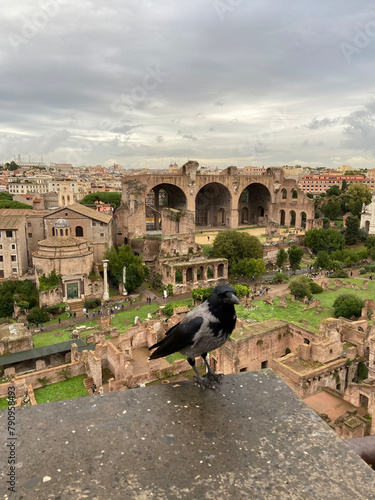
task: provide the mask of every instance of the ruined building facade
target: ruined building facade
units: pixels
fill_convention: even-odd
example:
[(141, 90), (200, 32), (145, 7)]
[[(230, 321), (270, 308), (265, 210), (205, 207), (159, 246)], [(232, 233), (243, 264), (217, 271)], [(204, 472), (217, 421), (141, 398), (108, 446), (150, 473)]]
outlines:
[(161, 209), (165, 207), (193, 214), (196, 230), (202, 227), (212, 227), (234, 229), (246, 225), (264, 225), (268, 220), (273, 220), (283, 226), (305, 227), (309, 228), (314, 217), (313, 201), (306, 197), (293, 179), (286, 179), (281, 168), (269, 168), (259, 174), (242, 172), (236, 167), (231, 166), (216, 174), (200, 174), (198, 170), (199, 164), (194, 161), (189, 161), (177, 173), (160, 175), (156, 174), (122, 177), (122, 204), (117, 213), (117, 243), (121, 245), (134, 238), (141, 238), (145, 236), (149, 227), (159, 230), (161, 221)]

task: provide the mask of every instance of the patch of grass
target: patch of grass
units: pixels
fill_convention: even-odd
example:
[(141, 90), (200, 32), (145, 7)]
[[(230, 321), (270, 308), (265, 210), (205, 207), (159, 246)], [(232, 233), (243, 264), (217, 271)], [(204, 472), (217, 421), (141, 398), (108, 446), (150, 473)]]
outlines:
[(173, 364), (175, 360), (176, 361), (180, 359), (185, 359), (187, 358), (178, 352), (175, 353), (167, 356), (166, 357), (167, 361), (171, 364)]
[(3, 410), (8, 408), (8, 402), (6, 397), (2, 397), (4, 398), (0, 398), (0, 410)]
[(35, 397), (38, 404), (75, 398), (84, 397), (88, 395), (87, 390), (84, 385), (83, 382), (86, 377), (85, 375), (81, 375), (56, 383), (52, 384), (46, 387), (41, 388), (34, 390)]
[[(315, 314), (315, 308), (301, 312), (306, 307), (303, 303), (287, 301), (288, 306), (286, 309), (277, 307), (279, 299), (275, 298), (275, 306), (266, 305), (262, 300), (254, 300), (253, 304), (258, 309), (250, 310), (241, 306), (236, 306), (236, 310), (239, 317), (245, 319), (251, 319), (259, 322), (270, 319), (278, 319), (294, 323), (309, 328), (306, 324), (300, 321), (303, 319), (308, 322), (311, 327), (318, 329), (320, 324), (323, 320), (334, 316), (333, 304), (337, 297), (343, 293), (353, 293), (364, 300), (370, 298), (375, 297), (375, 282), (369, 281), (367, 290), (362, 290), (363, 280), (358, 278), (352, 278), (350, 279), (342, 279), (343, 284), (348, 282), (356, 285), (361, 289), (355, 290), (341, 287), (337, 290), (328, 290), (313, 297), (319, 299), (323, 310), (320, 314)], [(331, 280), (333, 286), (333, 280)]]

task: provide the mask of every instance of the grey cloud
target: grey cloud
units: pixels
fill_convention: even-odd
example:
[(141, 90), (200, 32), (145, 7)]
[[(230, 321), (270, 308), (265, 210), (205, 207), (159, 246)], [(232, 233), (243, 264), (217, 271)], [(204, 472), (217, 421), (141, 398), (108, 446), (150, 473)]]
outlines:
[[(331, 2), (308, 0), (292, 4), (286, 0), (257, 2), (241, 2), (220, 19), (211, 1), (165, 2), (112, 1), (105, 4), (98, 0), (58, 1), (59, 8), (30, 38), (25, 38), (26, 24), (32, 23), (42, 6), (26, 0), (4, 0), (1, 20), (0, 57), (2, 72), (0, 83), (0, 103), (2, 110), (0, 149), (3, 162), (15, 154), (45, 155), (47, 161), (58, 161), (63, 156), (79, 154), (82, 162), (97, 164), (109, 162), (149, 164), (160, 167), (172, 157), (183, 159), (197, 157), (214, 165), (247, 164), (246, 153), (238, 153), (242, 145), (248, 145), (260, 164), (280, 164), (291, 158), (305, 159), (308, 164), (317, 160), (333, 167), (331, 158), (339, 156), (342, 145), (356, 152), (356, 157), (368, 157), (373, 107), (360, 105), (370, 99), (369, 71), (372, 67), (375, 49), (375, 39), (353, 57), (350, 67), (340, 49), (341, 42), (352, 42), (356, 27), (366, 26), (374, 6), (371, 0)], [(9, 38), (11, 33), (24, 38), (16, 51), (12, 46)], [(288, 109), (282, 128), (277, 120), (277, 109)]]

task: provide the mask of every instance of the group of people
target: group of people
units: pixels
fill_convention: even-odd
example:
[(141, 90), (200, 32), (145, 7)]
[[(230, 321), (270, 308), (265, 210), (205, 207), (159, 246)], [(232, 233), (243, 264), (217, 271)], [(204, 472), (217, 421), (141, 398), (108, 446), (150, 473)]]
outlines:
[(103, 398), (104, 390), (103, 386), (100, 386), (98, 390), (98, 392), (97, 389), (97, 385), (94, 383), (93, 382), (92, 389), (92, 395), (95, 395), (96, 393), (97, 392), (100, 394), (101, 398), (102, 396)]

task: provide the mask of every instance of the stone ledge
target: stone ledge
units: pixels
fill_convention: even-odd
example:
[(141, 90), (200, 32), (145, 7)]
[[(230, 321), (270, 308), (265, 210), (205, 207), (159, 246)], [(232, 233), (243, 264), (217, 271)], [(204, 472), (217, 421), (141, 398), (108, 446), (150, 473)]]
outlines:
[[(271, 369), (225, 376), (220, 389), (203, 391), (191, 382), (155, 386), (85, 398), (16, 409), (17, 459), (17, 498), (50, 499), (90, 498), (127, 499), (205, 498), (226, 499), (319, 499), (332, 500), (375, 499), (375, 474)], [(0, 411), (1, 428), (6, 429), (6, 411)], [(3, 467), (1, 472), (4, 495), (7, 469)], [(3, 445), (0, 461), (5, 464), (6, 450)]]

